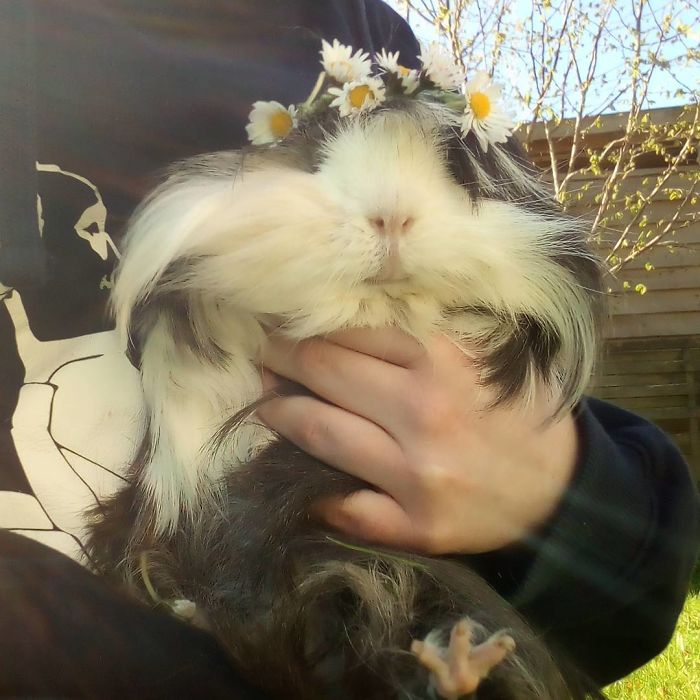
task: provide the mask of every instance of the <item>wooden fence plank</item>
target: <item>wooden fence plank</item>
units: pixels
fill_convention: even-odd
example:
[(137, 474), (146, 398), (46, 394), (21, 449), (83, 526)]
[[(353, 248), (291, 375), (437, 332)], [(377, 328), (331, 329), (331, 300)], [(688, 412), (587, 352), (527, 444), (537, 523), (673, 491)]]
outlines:
[(614, 360), (618, 362), (636, 362), (640, 360), (651, 361), (683, 361), (684, 357), (683, 352), (685, 348), (681, 347), (668, 347), (664, 349), (656, 349), (643, 347), (617, 349), (613, 352), (609, 347), (603, 350), (607, 353), (607, 359)]
[[(619, 362), (616, 358), (604, 362), (602, 370), (605, 375), (614, 374), (644, 374), (649, 373), (684, 372), (686, 368), (686, 364), (682, 360), (660, 361), (640, 361), (632, 362), (623, 360)], [(696, 370), (700, 370), (700, 361), (690, 360), (691, 367)]]
[(689, 348), (700, 353), (700, 334), (696, 335), (683, 334), (675, 337), (656, 337), (632, 338), (609, 340), (605, 344), (604, 350), (610, 353), (615, 353), (634, 352), (652, 350), (658, 350), (663, 351), (668, 349)]
[(669, 435), (674, 442), (681, 451), (685, 454), (689, 453), (691, 449), (690, 437), (689, 434), (669, 434)]
[(645, 414), (645, 411), (657, 408), (674, 408), (683, 409), (687, 408), (688, 402), (688, 396), (658, 396), (636, 397), (612, 397), (596, 391), (596, 395), (603, 399), (620, 405), (635, 412)]
[(700, 283), (696, 289), (654, 290), (642, 295), (632, 289), (622, 294), (613, 294), (609, 296), (609, 304), (612, 314), (644, 314), (695, 311), (700, 310)]
[[(700, 413), (697, 409), (698, 402), (696, 397), (695, 374), (688, 363), (686, 375), (689, 386), (689, 408), (692, 414), (690, 420), (690, 453), (696, 457), (700, 456)], [(690, 351), (686, 350), (688, 358), (690, 358)]]
[(700, 308), (696, 311), (685, 312), (679, 311), (671, 313), (667, 312), (638, 314), (619, 314), (612, 318), (605, 330), (605, 337), (621, 339), (655, 336), (677, 336), (685, 333), (694, 335), (700, 332)]
[(652, 385), (645, 385), (606, 387), (602, 387), (597, 390), (607, 398), (640, 397), (681, 397), (684, 404), (687, 404), (687, 398), (690, 392), (695, 390), (692, 384), (686, 383), (682, 384)]
[[(698, 211), (694, 208), (685, 207), (679, 215), (680, 222), (677, 221), (678, 225), (665, 234), (664, 241), (674, 242), (679, 245), (700, 243), (700, 222), (689, 218)], [(646, 230), (654, 232), (656, 224), (662, 221), (668, 222), (677, 207), (675, 202), (668, 202), (668, 208), (664, 203), (655, 202), (646, 209), (648, 221), (652, 224)], [(620, 220), (615, 222), (609, 228), (596, 233), (596, 237), (604, 247), (615, 243), (626, 226), (632, 218), (625, 216)], [(583, 218), (588, 218), (593, 210), (584, 206), (570, 209), (570, 213)], [(633, 241), (640, 235), (641, 231), (638, 227), (632, 227), (627, 236), (628, 240)]]
[(609, 387), (617, 387), (638, 385), (642, 386), (649, 385), (657, 385), (666, 383), (675, 384), (686, 382), (686, 376), (685, 372), (676, 372), (674, 373), (640, 374), (627, 374), (607, 375), (597, 374), (592, 378), (591, 385), (599, 390)]
[(672, 253), (666, 246), (657, 247), (643, 254), (626, 264), (619, 274), (620, 277), (632, 271), (637, 270), (641, 272), (647, 262), (653, 264), (655, 268), (660, 269), (681, 267), (686, 266), (695, 266), (700, 264), (700, 244), (692, 244), (684, 243), (682, 247), (676, 247)]
[[(557, 142), (567, 144), (572, 140), (575, 121), (571, 118), (562, 120), (558, 124), (549, 123), (545, 126), (544, 122), (537, 122), (531, 126), (527, 123), (520, 126), (515, 132), (518, 138), (522, 140), (529, 134), (530, 143), (541, 146), (544, 152), (548, 153), (545, 128), (548, 127), (550, 136)], [(608, 143), (612, 137), (616, 138), (623, 133), (628, 120), (628, 112), (619, 112), (598, 117), (585, 117), (581, 123), (582, 127), (588, 129), (589, 134), (598, 136)], [(673, 106), (671, 107), (656, 108), (642, 112), (650, 122), (656, 124), (664, 124), (675, 123), (682, 115), (686, 114), (688, 108), (681, 106)], [(595, 119), (599, 119), (597, 128), (590, 128)], [(645, 172), (641, 170), (636, 172)]]
[(596, 375), (592, 377), (589, 389), (590, 393), (634, 412), (656, 423), (668, 433), (684, 454), (700, 482), (700, 334), (694, 333), (686, 336), (615, 339), (607, 341)]
[(649, 271), (641, 269), (633, 270), (628, 269), (621, 271), (617, 279), (612, 282), (611, 287), (614, 293), (624, 293), (624, 282), (626, 281), (633, 287), (638, 283), (643, 283), (650, 292), (673, 290), (700, 290), (700, 254), (698, 260), (698, 266), (681, 266), (669, 268), (657, 268)]
[(687, 407), (654, 407), (644, 412), (644, 415), (652, 420), (671, 419), (687, 419), (700, 417), (700, 410), (696, 408), (693, 412)]
[[(649, 263), (656, 269), (672, 268), (687, 266), (697, 266), (700, 262), (700, 243), (695, 243), (670, 239), (640, 254), (622, 265), (621, 269), (612, 274), (613, 278), (623, 278), (634, 273), (640, 275), (645, 273), (644, 267)], [(599, 245), (592, 243), (591, 247), (595, 255), (604, 260), (610, 252), (613, 245), (612, 242)], [(609, 287), (610, 276), (607, 280)]]

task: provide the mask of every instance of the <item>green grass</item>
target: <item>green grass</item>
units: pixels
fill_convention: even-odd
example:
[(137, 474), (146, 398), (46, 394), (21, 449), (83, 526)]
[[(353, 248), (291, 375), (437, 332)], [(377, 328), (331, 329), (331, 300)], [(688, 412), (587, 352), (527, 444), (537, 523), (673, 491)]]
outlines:
[(696, 700), (700, 699), (700, 596), (697, 575), (693, 585), (694, 590), (688, 597), (673, 638), (664, 652), (642, 668), (618, 682), (607, 687), (604, 692), (612, 700)]

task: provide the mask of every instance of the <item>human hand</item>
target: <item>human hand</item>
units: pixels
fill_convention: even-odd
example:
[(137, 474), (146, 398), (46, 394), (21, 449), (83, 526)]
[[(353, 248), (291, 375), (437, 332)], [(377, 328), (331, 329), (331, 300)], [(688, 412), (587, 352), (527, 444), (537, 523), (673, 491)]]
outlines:
[(318, 504), (318, 513), (329, 525), (366, 541), (434, 554), (483, 552), (497, 549), (519, 540), (551, 516), (571, 478), (577, 455), (577, 433), (571, 413), (556, 423), (545, 423), (555, 404), (542, 393), (528, 410), (509, 404), (486, 410), (493, 398), (491, 390), (480, 385), (476, 366), (444, 335), (435, 335), (425, 347), (396, 329), (356, 330), (298, 343), (277, 336), (271, 337), (264, 359), (263, 387), (274, 390), (281, 376), (303, 385), (316, 395), (275, 398), (257, 410), (261, 419), (276, 431), (327, 464), (363, 479), (378, 490), (366, 489)]

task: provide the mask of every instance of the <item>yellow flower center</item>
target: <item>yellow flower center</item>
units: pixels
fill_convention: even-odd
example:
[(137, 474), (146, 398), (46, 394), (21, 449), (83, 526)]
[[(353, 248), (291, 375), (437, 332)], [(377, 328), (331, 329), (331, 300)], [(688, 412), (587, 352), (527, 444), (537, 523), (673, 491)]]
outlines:
[(483, 120), (491, 113), (491, 103), (489, 97), (485, 94), (481, 92), (475, 92), (470, 95), (470, 107), (476, 119)]
[(349, 90), (349, 101), (354, 108), (359, 109), (363, 106), (370, 92), (370, 87), (367, 85), (359, 85)]
[(273, 135), (277, 138), (282, 138), (288, 135), (293, 125), (293, 121), (291, 115), (286, 111), (276, 111), (270, 118), (269, 123), (269, 127)]
[(399, 75), (403, 77), (407, 77), (410, 73), (410, 69), (405, 67), (406, 66), (398, 65), (398, 71)]

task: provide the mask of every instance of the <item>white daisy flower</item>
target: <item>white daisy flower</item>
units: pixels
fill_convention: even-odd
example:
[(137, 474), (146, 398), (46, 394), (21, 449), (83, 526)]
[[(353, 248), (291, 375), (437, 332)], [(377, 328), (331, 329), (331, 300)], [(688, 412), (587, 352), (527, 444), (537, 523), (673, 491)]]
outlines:
[(464, 81), (465, 77), (461, 68), (456, 65), (452, 57), (442, 46), (434, 42), (427, 47), (422, 49), (420, 59), (423, 65), (423, 69), (430, 80), (441, 89), (448, 90), (458, 89)]
[(400, 79), (401, 81), (404, 94), (412, 94), (418, 87), (420, 80), (420, 71), (414, 69), (410, 69), (398, 63), (399, 52), (387, 53), (385, 49), (382, 49), (381, 53), (375, 55), (375, 63), (385, 72), (391, 73)]
[(381, 79), (373, 77), (368, 77), (363, 80), (345, 83), (342, 88), (330, 87), (328, 92), (337, 97), (330, 103), (330, 107), (339, 107), (341, 117), (371, 110), (385, 101), (385, 86)]
[(249, 116), (249, 123), (246, 127), (249, 140), (255, 145), (262, 145), (276, 142), (286, 137), (292, 129), (298, 126), (297, 108), (291, 104), (287, 109), (277, 101), (256, 101)]
[(327, 75), (342, 84), (353, 81), (359, 81), (369, 76), (371, 71), (371, 63), (368, 53), (358, 50), (353, 54), (352, 47), (341, 44), (336, 38), (332, 45), (322, 39), (321, 62)]
[(420, 83), (420, 71), (413, 69), (408, 69), (404, 66), (400, 66), (400, 76), (404, 93), (408, 95), (412, 94), (418, 87)]
[(386, 49), (382, 49), (381, 53), (375, 54), (375, 63), (382, 69), (387, 72), (398, 74), (399, 70), (399, 65), (398, 60), (399, 56), (399, 52), (387, 53)]
[(464, 136), (473, 131), (484, 151), (488, 150), (489, 144), (501, 143), (506, 142), (515, 127), (514, 123), (508, 114), (503, 111), (499, 104), (501, 93), (500, 86), (493, 84), (489, 75), (484, 72), (478, 72), (472, 80), (466, 83), (464, 88), (466, 104), (462, 120), (461, 129)]

